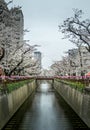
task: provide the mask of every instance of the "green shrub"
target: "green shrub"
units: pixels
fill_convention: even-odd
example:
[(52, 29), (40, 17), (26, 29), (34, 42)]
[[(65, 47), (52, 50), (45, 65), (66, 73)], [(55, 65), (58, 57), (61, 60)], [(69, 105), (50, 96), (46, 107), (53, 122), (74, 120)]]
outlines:
[(29, 80), (19, 81), (11, 83), (8, 83), (7, 85), (8, 93), (10, 93), (12, 91), (21, 87), (25, 84), (29, 83), (33, 81), (33, 79), (31, 79)]
[(54, 79), (57, 80), (59, 82), (61, 82), (70, 86), (71, 87), (76, 89), (82, 92), (85, 87), (85, 85), (80, 82), (68, 81), (61, 79)]

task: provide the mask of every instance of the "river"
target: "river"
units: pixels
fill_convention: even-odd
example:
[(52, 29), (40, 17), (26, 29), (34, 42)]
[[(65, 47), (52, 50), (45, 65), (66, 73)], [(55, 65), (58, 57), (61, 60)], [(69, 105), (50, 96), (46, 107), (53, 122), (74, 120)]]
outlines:
[(51, 85), (46, 82), (42, 82), (38, 87), (35, 93), (32, 94), (22, 106), (15, 114), (5, 127), (3, 130), (72, 130), (79, 129), (79, 130), (87, 128), (87, 127), (84, 123), (77, 115), (68, 105), (62, 98), (62, 97), (58, 95), (59, 94), (55, 92)]

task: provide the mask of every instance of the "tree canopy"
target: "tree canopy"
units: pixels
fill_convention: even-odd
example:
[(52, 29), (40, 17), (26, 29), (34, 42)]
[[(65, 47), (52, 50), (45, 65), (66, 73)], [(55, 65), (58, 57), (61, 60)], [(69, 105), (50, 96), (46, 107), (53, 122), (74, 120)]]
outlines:
[(85, 46), (89, 53), (90, 51), (90, 20), (88, 19), (83, 20), (82, 18), (83, 12), (83, 11), (78, 9), (74, 9), (74, 13), (73, 17), (70, 17), (65, 20), (64, 20), (62, 25), (59, 25), (59, 30), (63, 33), (65, 37), (63, 38), (67, 38), (72, 42), (77, 45), (78, 43), (78, 46), (82, 44)]

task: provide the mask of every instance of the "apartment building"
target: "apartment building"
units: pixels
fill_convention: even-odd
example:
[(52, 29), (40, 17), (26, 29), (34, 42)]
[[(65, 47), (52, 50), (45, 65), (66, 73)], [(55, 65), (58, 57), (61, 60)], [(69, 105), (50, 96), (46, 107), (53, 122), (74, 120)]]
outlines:
[(4, 68), (5, 71), (9, 71), (12, 65), (13, 66), (13, 64), (16, 64), (12, 62), (12, 63), (11, 65), (11, 60), (9, 64), (9, 62), (11, 55), (14, 55), (15, 48), (16, 49), (23, 44), (23, 36), (24, 20), (22, 11), (20, 7), (15, 7), (10, 9), (7, 7), (7, 3), (3, 0), (0, 0), (0, 47), (3, 48), (5, 53), (4, 54), (4, 58), (2, 58), (2, 60), (0, 62), (0, 66)]
[(86, 48), (85, 46), (81, 46), (80, 48), (72, 49), (68, 50), (68, 54), (70, 67), (70, 75), (84, 75), (88, 72), (90, 71), (90, 54)]

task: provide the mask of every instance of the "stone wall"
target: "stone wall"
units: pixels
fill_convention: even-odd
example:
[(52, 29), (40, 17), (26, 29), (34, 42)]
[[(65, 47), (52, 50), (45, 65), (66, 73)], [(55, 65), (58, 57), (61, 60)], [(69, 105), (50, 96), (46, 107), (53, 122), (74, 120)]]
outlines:
[(82, 93), (77, 90), (74, 88), (70, 87), (70, 86), (63, 83), (59, 82), (55, 80), (54, 83), (54, 87), (56, 90), (64, 99), (72, 108), (77, 114), (85, 123), (90, 129), (90, 93), (84, 93), (84, 92)]
[(13, 115), (19, 108), (24, 102), (32, 93), (35, 89), (36, 88), (35, 81), (33, 81), (29, 83), (28, 84), (23, 86), (24, 87), (20, 87), (20, 88), (15, 90), (8, 94), (3, 94), (5, 95), (0, 96), (0, 129), (4, 128), (3, 127), (9, 120)]

